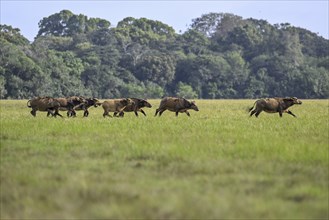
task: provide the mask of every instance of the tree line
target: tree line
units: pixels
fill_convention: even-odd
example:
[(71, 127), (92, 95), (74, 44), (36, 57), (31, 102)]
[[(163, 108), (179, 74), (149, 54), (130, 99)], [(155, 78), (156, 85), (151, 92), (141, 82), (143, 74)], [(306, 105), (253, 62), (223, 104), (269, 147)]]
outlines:
[(302, 28), (292, 26), (288, 23), (271, 25), (266, 20), (246, 19), (236, 15), (227, 13), (209, 13), (192, 20), (190, 27), (183, 33), (176, 33), (172, 27), (159, 21), (142, 18), (127, 17), (118, 23), (116, 27), (112, 27), (110, 21), (99, 18), (90, 18), (81, 14), (77, 15), (68, 10), (64, 10), (44, 18), (39, 23), (39, 31), (33, 42), (29, 42), (25, 37), (21, 35), (20, 30), (9, 25), (0, 24), (0, 99), (21, 99), (39, 96), (65, 97), (75, 95), (103, 98), (130, 97), (155, 98), (173, 95), (188, 98), (217, 99), (224, 98), (256, 98), (274, 96), (296, 96), (300, 98), (329, 98), (329, 40)]

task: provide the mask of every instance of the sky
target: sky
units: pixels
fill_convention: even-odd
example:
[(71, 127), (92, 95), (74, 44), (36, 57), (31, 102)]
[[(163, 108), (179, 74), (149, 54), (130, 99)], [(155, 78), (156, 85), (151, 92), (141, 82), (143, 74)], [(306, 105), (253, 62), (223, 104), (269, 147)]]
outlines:
[(0, 0), (1, 8), (0, 23), (10, 25), (15, 28), (19, 28), (23, 36), (32, 41), (37, 34), (39, 29), (38, 24), (43, 18), (59, 12), (64, 9), (69, 10), (73, 13), (86, 15), (88, 18), (92, 17), (106, 19), (115, 27), (117, 23), (127, 17), (141, 18), (142, 17), (160, 21), (174, 28), (177, 33), (184, 32), (192, 24), (192, 20), (210, 12), (223, 13), (231, 13), (246, 18), (264, 19), (271, 24), (285, 23), (289, 23), (293, 26), (304, 28), (313, 32), (329, 40), (328, 22), (329, 0), (294, 0), (290, 1), (280, 0), (256, 0), (252, 1), (248, 0), (229, 0), (231, 1), (217, 0), (206, 1), (190, 0), (179, 1), (173, 0), (162, 1), (156, 0), (146, 0), (142, 1), (134, 0), (128, 1), (118, 0), (114, 1), (106, 0), (72, 0), (68, 1), (60, 0), (37, 0), (33, 1), (27, 0)]

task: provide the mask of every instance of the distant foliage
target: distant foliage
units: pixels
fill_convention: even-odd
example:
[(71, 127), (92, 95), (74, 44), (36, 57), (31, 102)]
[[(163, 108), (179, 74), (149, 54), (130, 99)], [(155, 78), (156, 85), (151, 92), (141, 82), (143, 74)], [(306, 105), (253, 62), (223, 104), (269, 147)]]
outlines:
[(100, 18), (89, 18), (83, 14), (76, 15), (66, 9), (44, 18), (39, 23), (39, 31), (34, 41), (30, 42), (20, 34), (20, 30), (7, 25), (0, 25), (0, 99), (15, 99), (30, 98), (34, 96), (60, 96), (81, 95), (102, 98), (130, 97), (159, 98), (167, 95), (194, 98), (216, 99), (223, 98), (254, 98), (274, 96), (296, 96), (300, 98), (329, 98), (329, 41), (305, 29), (294, 27), (287, 23), (271, 25), (266, 20), (246, 19), (229, 13), (210, 13), (194, 19), (186, 32), (177, 35), (173, 28), (161, 22), (147, 19), (127, 17), (118, 23), (117, 27), (111, 27), (111, 22)]

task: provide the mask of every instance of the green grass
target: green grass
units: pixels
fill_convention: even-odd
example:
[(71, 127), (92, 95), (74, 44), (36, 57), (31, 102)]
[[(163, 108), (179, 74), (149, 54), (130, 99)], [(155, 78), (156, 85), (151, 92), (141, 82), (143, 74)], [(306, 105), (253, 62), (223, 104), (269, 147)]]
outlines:
[(259, 118), (249, 118), (247, 110), (255, 100), (196, 100), (200, 112), (190, 111), (191, 117), (181, 113), (178, 118), (171, 112), (165, 111), (161, 117), (152, 117), (161, 100), (150, 100), (153, 108), (145, 110), (147, 118), (141, 114), (138, 118), (132, 113), (126, 113), (124, 118), (102, 118), (102, 108), (91, 108), (89, 118), (82, 118), (82, 112), (78, 112), (78, 118), (47, 118), (45, 112), (37, 112), (37, 117), (33, 117), (26, 106), (26, 101), (2, 100), (0, 102), (1, 126), (1, 219), (36, 219), (53, 218), (66, 219), (79, 218), (89, 219), (93, 218), (120, 219), (134, 218), (153, 219), (234, 219), (238, 218), (261, 219), (328, 219), (328, 180), (329, 176), (328, 141), (328, 100), (303, 100), (303, 104), (289, 109), (299, 117), (297, 119), (285, 113), (281, 119), (278, 114), (261, 113)]

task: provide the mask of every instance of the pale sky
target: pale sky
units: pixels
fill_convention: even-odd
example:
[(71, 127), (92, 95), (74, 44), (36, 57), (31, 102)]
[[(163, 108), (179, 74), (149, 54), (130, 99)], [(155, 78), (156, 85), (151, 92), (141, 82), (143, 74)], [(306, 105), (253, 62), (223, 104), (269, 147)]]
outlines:
[(246, 18), (262, 19), (267, 21), (271, 24), (284, 23), (289, 23), (294, 26), (304, 28), (313, 32), (329, 40), (328, 23), (329, 0), (305, 0), (301, 1), (295, 0), (291, 1), (277, 0), (256, 0), (252, 1), (246, 0), (240, 1), (236, 0), (226, 1), (221, 0), (203, 1), (192, 0), (176, 1), (172, 0), (166, 1), (155, 1), (150, 0), (142, 1), (134, 0), (130, 1), (90, 0), (72, 0), (68, 1), (60, 0), (49, 0), (45, 1), (39, 0), (34, 1), (26, 0), (1, 0), (1, 24), (10, 25), (21, 30), (21, 34), (32, 42), (39, 29), (38, 23), (41, 19), (66, 9), (71, 11), (75, 14), (81, 14), (85, 15), (89, 18), (94, 17), (105, 19), (111, 22), (112, 26), (116, 26), (118, 22), (127, 17), (139, 18), (143, 17), (154, 20), (160, 21), (174, 28), (177, 32), (186, 30), (192, 22), (192, 19), (211, 12), (221, 13), (231, 13)]

